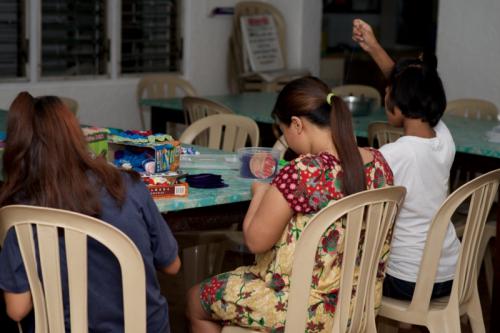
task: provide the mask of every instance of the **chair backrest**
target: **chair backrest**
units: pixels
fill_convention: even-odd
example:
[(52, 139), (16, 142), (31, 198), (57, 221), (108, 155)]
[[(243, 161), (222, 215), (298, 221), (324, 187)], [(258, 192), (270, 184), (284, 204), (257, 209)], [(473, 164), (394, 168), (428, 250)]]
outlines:
[(183, 98), (182, 102), (185, 116), (185, 121), (186, 125), (189, 125), (200, 119), (210, 115), (219, 114), (233, 114), (232, 110), (226, 106), (205, 98), (195, 97), (188, 96)]
[(68, 108), (74, 115), (77, 115), (78, 110), (79, 106), (77, 101), (74, 99), (67, 97), (59, 97), (59, 98)]
[[(301, 235), (295, 250), (286, 320), (285, 332), (304, 332), (306, 327), (309, 295), (316, 252), (320, 238), (331, 224), (341, 218), (345, 218), (344, 247), (341, 270), (339, 295), (334, 318), (334, 324), (332, 332), (366, 332), (375, 331), (375, 292), (376, 274), (382, 253), (383, 245), (394, 222), (406, 192), (405, 187), (395, 186), (380, 189), (365, 191), (348, 196), (329, 205), (316, 214), (307, 225)], [(357, 283), (356, 298), (351, 310), (352, 292), (357, 260), (359, 260), (359, 277)], [(360, 259), (357, 251), (362, 248)]]
[[(233, 111), (227, 107), (223, 105), (205, 98), (193, 97), (184, 97), (182, 101), (186, 125), (189, 125), (200, 119), (204, 118), (204, 117), (216, 114), (233, 114)], [(197, 145), (204, 146), (208, 146), (208, 128), (204, 133), (200, 133), (194, 141), (193, 143)]]
[(375, 147), (375, 140), (377, 143), (377, 149), (388, 143), (394, 142), (395, 141), (404, 135), (404, 128), (395, 127), (386, 122), (373, 122), (368, 125), (368, 143), (370, 147)]
[[(2, 244), (10, 227), (15, 229), (30, 287), (34, 307), (36, 332), (65, 332), (64, 321), (63, 299), (61, 286), (58, 227), (64, 230), (68, 276), (68, 288), (71, 332), (88, 332), (87, 297), (87, 236), (92, 238), (103, 244), (114, 254), (121, 266), (124, 312), (124, 325), (126, 333), (146, 332), (146, 304), (145, 271), (142, 257), (135, 245), (124, 233), (114, 227), (95, 218), (69, 211), (40, 207), (17, 205), (0, 208), (0, 244)], [(35, 226), (38, 242), (39, 263), (36, 258), (35, 245), (33, 234), (33, 226)], [(39, 277), (37, 267), (42, 272), (43, 286)]]
[(479, 267), (477, 259), (485, 223), (499, 186), (500, 180), (500, 168), (476, 178), (468, 182), (449, 195), (436, 214), (429, 229), (426, 243), (415, 288), (414, 296), (409, 307), (413, 310), (426, 312), (428, 310), (436, 273), (439, 263), (440, 256), (435, 254), (440, 253), (447, 230), (453, 214), (462, 203), (469, 201), (469, 206), (466, 221), (465, 231), (462, 240), (451, 293), (448, 306), (457, 306), (462, 303), (469, 300), (476, 286)]
[(381, 96), (378, 90), (371, 86), (363, 85), (343, 85), (332, 88), (332, 91), (336, 94), (342, 96), (359, 96), (364, 95), (365, 97), (374, 98), (377, 106), (381, 106)]
[(499, 113), (497, 107), (491, 102), (485, 100), (477, 99), (457, 99), (448, 102), (445, 112), (446, 114), (470, 118), (489, 120), (498, 120)]
[(192, 124), (184, 131), (179, 139), (181, 143), (191, 144), (199, 134), (209, 129), (208, 147), (214, 149), (221, 149), (228, 152), (233, 152), (240, 148), (245, 147), (248, 138), (252, 146), (258, 146), (260, 135), (257, 123), (249, 117), (232, 114), (216, 114), (200, 119)]
[(142, 127), (145, 128), (145, 125), (143, 113), (143, 108), (140, 103), (142, 98), (149, 98), (153, 99), (158, 98), (165, 98), (182, 96), (193, 96), (197, 95), (193, 86), (187, 81), (179, 76), (170, 74), (150, 74), (142, 77), (138, 83), (136, 94), (138, 106), (140, 113)]
[(234, 8), (233, 21), (233, 30), (231, 42), (233, 43), (234, 51), (239, 52), (236, 58), (238, 71), (240, 74), (244, 72), (243, 60), (243, 56), (241, 53), (243, 42), (241, 32), (241, 25), (240, 20), (242, 16), (247, 16), (264, 14), (268, 14), (272, 15), (276, 28), (279, 39), (280, 46), (283, 59), (283, 63), (285, 68), (287, 67), (286, 52), (286, 23), (280, 11), (270, 4), (258, 1), (241, 1), (236, 4)]

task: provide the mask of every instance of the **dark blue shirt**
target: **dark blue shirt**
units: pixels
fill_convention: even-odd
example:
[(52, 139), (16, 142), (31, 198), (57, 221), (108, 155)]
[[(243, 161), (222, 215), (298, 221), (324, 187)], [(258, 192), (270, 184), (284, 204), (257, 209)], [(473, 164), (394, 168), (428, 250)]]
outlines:
[[(177, 244), (170, 230), (158, 210), (149, 192), (143, 183), (131, 180), (129, 176), (123, 176), (127, 188), (125, 201), (122, 207), (118, 207), (115, 201), (105, 190), (101, 191), (102, 214), (101, 219), (123, 231), (135, 244), (142, 255), (145, 267), (147, 303), (147, 320), (148, 332), (153, 333), (159, 332), (163, 333), (170, 332), (167, 301), (160, 293), (159, 283), (156, 276), (156, 269), (168, 266), (174, 261), (177, 255)], [(88, 240), (88, 320), (90, 332), (123, 332), (123, 305), (120, 266), (114, 255), (102, 245), (93, 239)], [(7, 236), (0, 255), (0, 289), (16, 293), (24, 292), (29, 290), (29, 285), (23, 264), (14, 230), (10, 230)], [(67, 302), (67, 275), (63, 274), (62, 279), (65, 303), (65, 313), (68, 309)], [(64, 246), (60, 247), (61, 265), (64, 273), (66, 265)], [(66, 312), (66, 330), (69, 331), (69, 314)], [(61, 245), (63, 241), (61, 236)]]

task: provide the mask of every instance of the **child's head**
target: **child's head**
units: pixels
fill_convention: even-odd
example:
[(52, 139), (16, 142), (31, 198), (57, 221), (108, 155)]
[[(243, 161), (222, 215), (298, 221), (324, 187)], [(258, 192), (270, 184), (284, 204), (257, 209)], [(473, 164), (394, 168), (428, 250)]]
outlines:
[(320, 140), (324, 141), (324, 137), (319, 137), (315, 131), (302, 131), (295, 130), (303, 125), (314, 127), (323, 131), (327, 131), (337, 152), (345, 174), (344, 183), (344, 193), (351, 194), (365, 189), (365, 182), (363, 172), (363, 163), (358, 149), (353, 130), (351, 113), (342, 98), (335, 95), (325, 83), (314, 77), (304, 77), (292, 81), (285, 86), (278, 96), (272, 115), (283, 130), (287, 142), (292, 150), (299, 154), (314, 153), (311, 149)]
[(396, 119), (390, 116), (394, 114), (396, 106), (405, 118), (418, 119), (428, 123), (432, 127), (436, 125), (442, 116), (446, 107), (446, 97), (443, 85), (436, 69), (437, 61), (433, 56), (422, 59), (403, 59), (397, 62), (391, 73), (388, 86), (386, 90), (386, 109), (389, 113), (389, 122), (397, 126), (402, 126), (402, 119)]

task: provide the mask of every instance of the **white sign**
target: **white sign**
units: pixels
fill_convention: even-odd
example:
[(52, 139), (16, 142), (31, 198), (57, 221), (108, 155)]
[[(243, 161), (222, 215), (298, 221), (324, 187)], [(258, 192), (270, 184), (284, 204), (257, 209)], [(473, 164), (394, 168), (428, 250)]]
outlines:
[(284, 69), (284, 64), (276, 26), (272, 16), (268, 14), (261, 14), (263, 15), (241, 16), (241, 27), (243, 42), (243, 49), (244, 59), (247, 58), (249, 62), (251, 71), (257, 72), (266, 71), (274, 71)]

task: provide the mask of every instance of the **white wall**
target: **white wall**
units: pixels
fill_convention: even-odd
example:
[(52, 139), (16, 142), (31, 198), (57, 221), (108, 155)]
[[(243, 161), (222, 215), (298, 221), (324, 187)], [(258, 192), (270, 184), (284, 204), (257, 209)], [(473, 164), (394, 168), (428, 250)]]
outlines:
[[(238, 0), (184, 0), (183, 16), (184, 44), (183, 72), (185, 77), (192, 82), (200, 95), (221, 94), (228, 92), (227, 79), (227, 59), (228, 43), (232, 22), (232, 16), (208, 16), (214, 6), (233, 6)], [(116, 79), (55, 81), (36, 83), (0, 83), (0, 108), (7, 109), (12, 100), (19, 91), (27, 90), (34, 95), (51, 94), (75, 98), (80, 104), (79, 118), (82, 123), (125, 128), (139, 128), (140, 124), (136, 104), (135, 91), (138, 78), (118, 78)], [(266, 0), (281, 10), (287, 25), (287, 55), (290, 68), (307, 68), (315, 75), (319, 74), (321, 18), (322, 1), (318, 0)]]
[(446, 89), (448, 100), (460, 98), (479, 98), (493, 101), (500, 109), (500, 22), (499, 18), (500, 10), (500, 0), (483, 0), (479, 1), (461, 0), (440, 0), (438, 22), (437, 46), (438, 68)]

